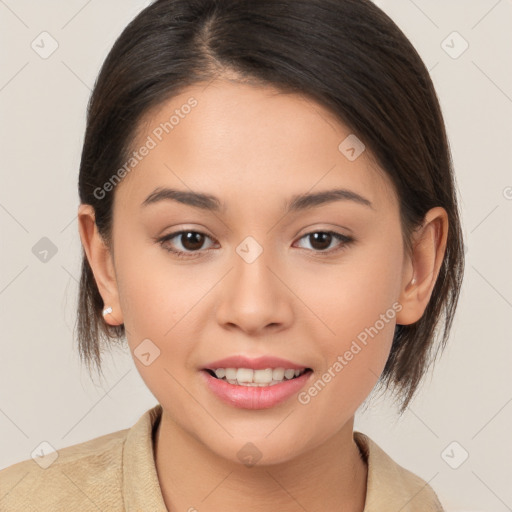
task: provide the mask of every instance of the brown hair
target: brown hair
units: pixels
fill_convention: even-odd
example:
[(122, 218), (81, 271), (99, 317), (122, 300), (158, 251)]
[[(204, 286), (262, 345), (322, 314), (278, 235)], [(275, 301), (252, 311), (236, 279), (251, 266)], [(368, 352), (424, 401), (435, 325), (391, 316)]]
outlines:
[[(397, 325), (390, 355), (378, 382), (387, 389), (391, 387), (400, 401), (400, 413), (404, 412), (421, 379), (447, 341), (458, 300), (464, 269), (464, 250), (450, 152), (439, 102), (427, 69), (413, 46), (392, 20), (369, 0), (157, 0), (134, 18), (118, 38), (103, 64), (90, 99), (79, 174), (79, 195), (81, 203), (93, 205), (97, 227), (106, 244), (111, 247), (113, 192), (98, 194), (99, 190), (128, 159), (138, 125), (145, 113), (179, 93), (189, 85), (223, 76), (238, 76), (240, 81), (254, 81), (286, 91), (304, 95), (325, 106), (363, 142), (375, 161), (392, 180), (399, 199), (402, 229), (406, 248), (410, 251), (410, 236), (430, 208), (440, 206), (447, 210), (449, 225), (446, 251), (430, 301), (421, 319), (411, 325)], [(80, 356), (90, 369), (92, 362), (100, 372), (102, 346), (125, 336), (124, 325), (111, 327), (103, 321), (102, 310), (104, 306), (83, 248), (77, 323)]]

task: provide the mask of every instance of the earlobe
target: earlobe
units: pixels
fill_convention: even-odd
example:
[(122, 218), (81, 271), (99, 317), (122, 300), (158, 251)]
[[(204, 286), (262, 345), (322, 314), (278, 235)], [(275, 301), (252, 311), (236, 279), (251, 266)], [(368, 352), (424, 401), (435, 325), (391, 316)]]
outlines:
[(103, 299), (105, 307), (113, 309), (109, 313), (104, 315), (104, 321), (113, 326), (123, 324), (123, 319), (121, 309), (119, 304), (118, 289), (114, 268), (112, 254), (99, 233), (95, 221), (95, 213), (92, 205), (80, 204), (78, 210), (78, 225), (79, 233), (84, 251), (92, 270), (99, 292)]
[(418, 321), (423, 315), (428, 304), (438, 277), (442, 262), (445, 254), (448, 230), (448, 216), (443, 207), (435, 207), (428, 211), (421, 227), (414, 232), (412, 243), (413, 248), (409, 266), (404, 274), (399, 302), (403, 306), (397, 317), (397, 324), (408, 325)]

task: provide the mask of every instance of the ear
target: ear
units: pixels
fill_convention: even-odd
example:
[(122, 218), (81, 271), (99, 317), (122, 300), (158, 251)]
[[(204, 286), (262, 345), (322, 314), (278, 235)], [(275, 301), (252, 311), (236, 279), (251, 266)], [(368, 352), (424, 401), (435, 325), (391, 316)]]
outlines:
[(448, 216), (443, 207), (435, 207), (428, 211), (421, 226), (413, 234), (412, 247), (412, 253), (404, 267), (403, 277), (399, 302), (403, 307), (397, 315), (397, 324), (408, 325), (418, 321), (422, 316), (428, 304), (436, 282), (446, 249), (448, 229)]
[(91, 205), (85, 204), (80, 204), (78, 211), (78, 224), (79, 232), (82, 244), (93, 273), (99, 291), (104, 303), (104, 307), (112, 307), (112, 312), (104, 316), (105, 322), (113, 326), (123, 324), (123, 319), (122, 312), (120, 307), (117, 283), (113, 261), (113, 257), (109, 249), (100, 235), (95, 222), (95, 214), (94, 209)]

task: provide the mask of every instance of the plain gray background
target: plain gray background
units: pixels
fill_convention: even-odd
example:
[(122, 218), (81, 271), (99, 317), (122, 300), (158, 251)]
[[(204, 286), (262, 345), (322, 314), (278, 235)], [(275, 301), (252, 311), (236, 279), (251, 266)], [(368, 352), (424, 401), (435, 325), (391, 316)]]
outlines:
[[(129, 0), (16, 1), (0, 0), (0, 140), (2, 145), (0, 203), (1, 248), (0, 303), (1, 327), (0, 390), (0, 469), (27, 458), (45, 440), (57, 449), (132, 426), (144, 411), (156, 403), (136, 370), (127, 348), (105, 357), (106, 383), (95, 385), (79, 363), (73, 331), (80, 264), (80, 245), (76, 215), (78, 205), (77, 180), (87, 101), (101, 64), (119, 33), (148, 2)], [(448, 511), (512, 511), (512, 341), (510, 331), (512, 312), (512, 178), (511, 165), (512, 123), (512, 0), (382, 0), (377, 2), (411, 39), (430, 71), (441, 102), (452, 149), (466, 240), (466, 274), (457, 316), (447, 350), (423, 383), (421, 391), (402, 420), (397, 420), (387, 398), (376, 400), (369, 411), (357, 414), (355, 428), (366, 433), (397, 461), (429, 482)], [(45, 236), (55, 247), (42, 262), (38, 250)], [(54, 54), (40, 56), (57, 44)]]

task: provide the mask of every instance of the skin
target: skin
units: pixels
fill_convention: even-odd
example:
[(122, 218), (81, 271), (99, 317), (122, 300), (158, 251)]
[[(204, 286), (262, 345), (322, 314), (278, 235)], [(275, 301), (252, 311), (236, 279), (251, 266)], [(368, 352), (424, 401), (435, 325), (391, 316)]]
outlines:
[[(196, 84), (149, 113), (140, 125), (134, 148), (139, 148), (156, 127), (193, 96), (199, 103), (115, 188), (113, 227), (114, 254), (106, 248), (94, 225), (94, 212), (88, 204), (79, 206), (79, 233), (105, 305), (114, 309), (104, 320), (113, 325), (124, 323), (131, 352), (147, 337), (160, 349), (160, 355), (147, 367), (134, 355), (134, 362), (145, 383), (164, 408), (155, 441), (155, 461), (165, 503), (170, 510), (233, 511), (250, 496), (250, 511), (340, 510), (362, 512), (365, 504), (367, 469), (353, 438), (354, 413), (375, 386), (390, 351), (395, 323), (407, 325), (420, 319), (429, 301), (445, 251), (448, 222), (444, 208), (430, 209), (422, 226), (415, 234), (413, 256), (408, 258), (403, 247), (397, 196), (390, 181), (372, 162), (368, 150), (351, 162), (337, 148), (351, 132), (325, 109), (301, 95), (280, 93), (272, 88), (219, 79), (209, 84)], [(198, 371), (210, 361), (235, 354), (279, 356), (313, 369), (312, 383), (328, 370), (365, 328), (373, 325), (396, 302), (402, 308), (307, 405), (299, 403), (296, 395), (273, 408), (255, 411), (236, 408), (218, 400), (204, 384)], [(211, 193), (225, 203), (224, 211), (213, 213), (168, 200), (141, 208), (142, 201), (159, 186)], [(347, 188), (371, 200), (372, 208), (350, 201), (334, 201), (301, 212), (284, 214), (284, 206), (292, 195), (335, 188)], [(264, 250), (250, 265), (237, 254), (236, 247), (250, 234)], [(155, 239), (182, 229), (206, 233), (205, 241), (194, 246), (179, 236), (161, 246)], [(245, 467), (236, 454), (249, 441), (261, 451), (261, 458), (254, 467)], [(355, 239), (349, 245), (329, 237), (323, 246), (307, 234), (332, 230)], [(190, 259), (179, 259), (163, 247), (197, 250)]]

